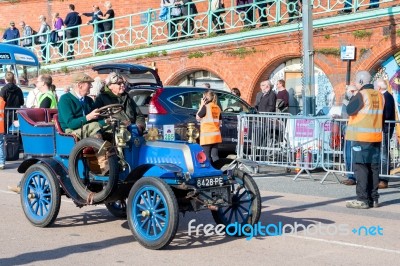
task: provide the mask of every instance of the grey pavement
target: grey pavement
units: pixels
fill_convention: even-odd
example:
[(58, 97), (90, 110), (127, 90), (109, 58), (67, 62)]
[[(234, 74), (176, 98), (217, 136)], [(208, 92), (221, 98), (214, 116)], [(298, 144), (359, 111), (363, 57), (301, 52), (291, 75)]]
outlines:
[[(27, 221), (21, 209), (19, 195), (8, 191), (7, 185), (16, 184), (22, 176), (16, 172), (17, 163), (7, 163), (7, 169), (0, 172), (0, 233), (0, 265), (156, 265), (242, 265), (246, 264), (261, 265), (397, 265), (400, 258), (400, 233), (398, 229), (400, 218), (400, 186), (399, 181), (391, 182), (389, 189), (380, 191), (382, 208), (363, 210), (346, 209), (344, 204), (345, 200), (353, 199), (355, 194), (355, 186), (349, 187), (335, 183), (333, 177), (323, 184), (317, 182), (325, 173), (317, 172), (311, 173), (317, 181), (312, 181), (304, 174), (298, 180), (293, 181), (294, 174), (287, 174), (280, 168), (268, 168), (254, 177), (261, 191), (262, 201), (262, 214), (260, 220), (261, 225), (277, 226), (281, 224), (286, 226), (286, 234), (279, 236), (257, 236), (248, 241), (243, 237), (214, 236), (205, 236), (203, 232), (200, 236), (188, 235), (188, 223), (195, 218), (194, 226), (209, 223), (214, 224), (209, 211), (180, 215), (180, 227), (174, 240), (166, 250), (154, 251), (145, 249), (135, 241), (130, 231), (126, 220), (114, 219), (102, 205), (78, 208), (68, 199), (63, 196), (60, 212), (54, 226), (47, 228), (36, 228)], [(296, 223), (310, 228), (302, 230), (301, 226), (296, 234), (289, 232)]]

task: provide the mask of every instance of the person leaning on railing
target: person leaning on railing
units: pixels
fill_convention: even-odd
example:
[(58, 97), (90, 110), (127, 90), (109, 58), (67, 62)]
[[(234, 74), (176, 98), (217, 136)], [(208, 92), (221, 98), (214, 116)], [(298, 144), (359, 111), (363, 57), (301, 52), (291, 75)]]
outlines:
[(113, 44), (112, 41), (112, 31), (114, 27), (114, 21), (115, 13), (113, 9), (112, 10), (112, 6), (111, 2), (107, 1), (104, 5), (105, 6), (107, 10), (104, 15), (105, 16), (99, 15), (98, 14), (98, 18), (106, 21), (102, 22), (104, 32), (104, 36), (106, 41), (105, 49), (111, 49)]
[(212, 0), (211, 3), (211, 7), (212, 15), (211, 13), (212, 19), (212, 21), (214, 25), (216, 30), (215, 31), (216, 34), (224, 34), (225, 32), (224, 21), (222, 17), (221, 16), (225, 11), (224, 0)]
[[(54, 13), (52, 18), (52, 22), (53, 28), (52, 30), (56, 32), (57, 38), (57, 42), (53, 45), (56, 45), (57, 46), (59, 55), (62, 57), (64, 56), (64, 46), (63, 42), (64, 36), (64, 22), (62, 18), (60, 16), (59, 18), (59, 13)], [(63, 58), (59, 60), (61, 61), (64, 60)]]
[(76, 41), (76, 39), (79, 35), (79, 28), (75, 26), (78, 26), (82, 24), (82, 22), (81, 17), (80, 17), (78, 12), (75, 11), (75, 7), (73, 4), (69, 4), (69, 12), (66, 17), (64, 21), (64, 25), (67, 29), (65, 31), (65, 39), (67, 40), (68, 44), (67, 60), (75, 59), (74, 58), (74, 44)]
[(24, 38), (25, 39), (21, 40), (21, 46), (26, 47), (31, 47), (32, 45), (32, 39), (33, 31), (31, 27), (27, 25), (26, 25), (24, 21), (21, 21), (20, 24), (19, 24), (22, 30), (22, 38)]
[(51, 27), (47, 24), (46, 19), (46, 18), (44, 15), (40, 15), (42, 16), (39, 16), (40, 25), (38, 33), (39, 37), (39, 41), (41, 48), (42, 55), (41, 56), (43, 61), (45, 61), (49, 60), (48, 47), (47, 48), (48, 38), (48, 32), (50, 32)]

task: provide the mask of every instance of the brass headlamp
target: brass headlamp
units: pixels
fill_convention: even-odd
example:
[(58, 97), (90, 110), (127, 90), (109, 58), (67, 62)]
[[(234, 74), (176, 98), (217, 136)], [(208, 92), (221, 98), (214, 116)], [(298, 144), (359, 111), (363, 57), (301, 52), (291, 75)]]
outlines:
[(186, 133), (188, 140), (189, 143), (196, 143), (197, 138), (199, 138), (200, 134), (198, 129), (195, 127), (195, 123), (188, 123), (187, 125), (187, 129)]

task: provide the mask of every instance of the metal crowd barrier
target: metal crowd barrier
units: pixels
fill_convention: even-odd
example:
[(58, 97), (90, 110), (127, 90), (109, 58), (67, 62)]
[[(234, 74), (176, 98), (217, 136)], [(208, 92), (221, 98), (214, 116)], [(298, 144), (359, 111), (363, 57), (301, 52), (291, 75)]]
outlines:
[[(348, 119), (333, 119), (329, 117), (316, 117), (294, 116), (276, 113), (264, 113), (262, 114), (238, 114), (238, 134), (237, 157), (235, 164), (255, 174), (260, 166), (269, 166), (282, 167), (288, 170), (294, 170), (298, 173), (292, 180), (296, 180), (304, 171), (314, 181), (310, 171), (321, 168), (327, 172), (320, 182), (323, 183), (331, 173), (340, 183), (339, 175), (348, 176), (353, 174), (351, 148), (351, 142), (344, 139)], [(388, 178), (399, 177), (395, 175), (400, 172), (400, 145), (394, 132), (392, 139), (387, 133), (382, 142), (380, 176)], [(388, 131), (394, 130), (394, 125), (400, 121), (387, 121)], [(390, 148), (385, 150), (385, 145)]]
[(22, 109), (20, 108), (5, 108), (4, 116), (5, 118), (5, 134), (19, 135), (19, 125), (16, 111)]

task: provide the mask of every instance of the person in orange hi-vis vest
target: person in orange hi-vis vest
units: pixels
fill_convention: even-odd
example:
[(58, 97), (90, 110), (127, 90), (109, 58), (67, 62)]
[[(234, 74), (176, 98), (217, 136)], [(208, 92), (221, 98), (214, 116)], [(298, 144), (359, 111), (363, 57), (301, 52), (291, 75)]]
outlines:
[(371, 76), (369, 72), (365, 71), (359, 71), (356, 75), (355, 85), (358, 91), (350, 100), (346, 108), (349, 118), (345, 136), (346, 140), (352, 141), (353, 167), (354, 175), (357, 181), (356, 188), (357, 199), (345, 202), (347, 208), (367, 209), (371, 207), (378, 207), (378, 200), (379, 196), (378, 191), (380, 163), (380, 153), (382, 138), (383, 119), (384, 99), (381, 93), (375, 90), (371, 83)]
[(218, 143), (222, 143), (222, 138), (220, 129), (221, 123), (221, 110), (217, 103), (217, 95), (213, 91), (209, 90), (204, 93), (204, 94), (200, 104), (199, 110), (197, 113), (196, 118), (200, 123), (200, 145), (202, 146), (207, 157), (211, 163), (215, 162), (219, 159), (218, 154)]
[(5, 126), (4, 122), (5, 118), (5, 107), (6, 103), (3, 97), (0, 97), (0, 170), (3, 170), (5, 166), (5, 162), (4, 145), (4, 140)]

